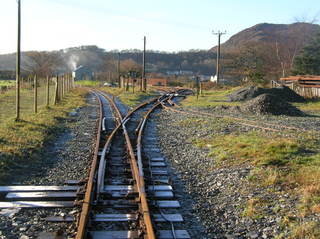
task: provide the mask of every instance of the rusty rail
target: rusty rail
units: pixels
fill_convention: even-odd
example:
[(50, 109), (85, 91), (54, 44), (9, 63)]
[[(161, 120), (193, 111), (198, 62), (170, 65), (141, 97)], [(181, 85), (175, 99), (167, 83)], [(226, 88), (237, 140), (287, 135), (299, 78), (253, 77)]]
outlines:
[(102, 103), (98, 95), (94, 92), (93, 92), (95, 95), (99, 103), (99, 113), (100, 113), (97, 125), (98, 130), (96, 140), (96, 144), (93, 159), (89, 176), (86, 188), (86, 190), (82, 206), (82, 208), (78, 224), (76, 239), (81, 239), (85, 238), (86, 234), (86, 228), (89, 216), (94, 190), (94, 180), (97, 168), (98, 162), (98, 155), (100, 143), (101, 135), (101, 128), (102, 118), (103, 112)]
[(113, 100), (108, 95), (104, 94), (104, 95), (108, 100), (111, 104), (118, 116), (121, 122), (125, 137), (126, 141), (127, 148), (130, 158), (130, 165), (132, 172), (134, 180), (135, 180), (137, 189), (139, 194), (139, 198), (140, 206), (139, 205), (140, 212), (143, 216), (143, 220), (142, 222), (146, 228), (146, 234), (145, 238), (152, 239), (156, 239), (155, 234), (152, 222), (145, 189), (145, 184), (143, 174), (141, 175), (138, 165), (131, 142), (130, 138), (125, 125), (128, 121), (133, 113), (144, 106), (153, 102), (157, 99), (153, 99), (138, 106), (131, 111), (123, 118), (118, 108)]

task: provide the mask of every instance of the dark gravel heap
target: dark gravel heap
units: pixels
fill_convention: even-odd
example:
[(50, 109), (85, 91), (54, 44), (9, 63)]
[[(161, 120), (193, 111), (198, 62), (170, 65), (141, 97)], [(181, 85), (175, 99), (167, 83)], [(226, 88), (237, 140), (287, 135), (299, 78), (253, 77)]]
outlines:
[(252, 99), (260, 95), (265, 94), (271, 94), (285, 101), (292, 102), (304, 102), (305, 100), (304, 98), (289, 88), (285, 86), (283, 86), (275, 88), (262, 88), (255, 86), (251, 86), (237, 90), (228, 96), (230, 101), (244, 101)]
[(252, 113), (260, 115), (262, 114), (283, 115), (296, 116), (300, 116), (304, 115), (304, 113), (294, 106), (278, 97), (272, 94), (262, 94), (247, 102), (240, 107), (240, 110), (244, 112)]

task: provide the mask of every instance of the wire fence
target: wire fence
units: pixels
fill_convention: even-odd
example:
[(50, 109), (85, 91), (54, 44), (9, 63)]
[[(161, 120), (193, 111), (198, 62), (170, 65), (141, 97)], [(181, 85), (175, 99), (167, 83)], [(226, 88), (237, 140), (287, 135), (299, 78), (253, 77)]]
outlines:
[[(36, 76), (30, 76), (26, 78), (20, 78), (20, 105), (19, 109), (20, 119), (22, 119), (33, 114), (35, 114), (42, 109), (59, 103), (63, 98), (74, 86), (74, 82), (73, 78), (70, 73), (62, 76), (56, 77), (51, 77), (39, 78)], [(16, 116), (16, 88), (11, 86), (9, 87), (2, 87), (6, 89), (0, 91), (0, 124), (8, 120), (14, 119)]]

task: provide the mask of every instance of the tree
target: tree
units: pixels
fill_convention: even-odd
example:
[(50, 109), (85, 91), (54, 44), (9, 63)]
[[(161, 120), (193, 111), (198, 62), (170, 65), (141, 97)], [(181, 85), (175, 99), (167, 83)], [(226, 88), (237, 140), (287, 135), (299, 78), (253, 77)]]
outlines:
[(142, 70), (142, 66), (138, 64), (138, 63), (131, 59), (127, 59), (129, 60), (125, 60), (121, 61), (120, 66), (120, 71), (122, 75), (127, 75), (129, 71), (134, 71), (138, 73), (138, 75), (141, 75)]
[(303, 48), (301, 52), (295, 59), (292, 73), (295, 75), (304, 75), (308, 74), (315, 75), (319, 75), (320, 73), (320, 31), (313, 40), (307, 45)]
[(28, 60), (26, 64), (26, 70), (33, 74), (35, 74), (39, 76), (39, 77), (43, 77), (54, 74), (57, 70), (57, 69), (63, 65), (63, 61), (60, 54), (57, 52), (44, 52), (32, 51), (26, 53)]

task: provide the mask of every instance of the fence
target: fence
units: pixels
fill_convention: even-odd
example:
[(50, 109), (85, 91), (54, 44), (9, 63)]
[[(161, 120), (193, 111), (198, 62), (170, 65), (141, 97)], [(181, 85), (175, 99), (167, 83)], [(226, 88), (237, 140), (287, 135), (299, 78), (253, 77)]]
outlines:
[(298, 94), (304, 97), (305, 98), (309, 98), (311, 99), (316, 98), (320, 98), (320, 87), (314, 86), (306, 86), (298, 84), (291, 82), (293, 83), (282, 84), (275, 81), (271, 81), (271, 86), (273, 87), (277, 87), (283, 85), (284, 85), (295, 91)]
[[(51, 77), (39, 78), (36, 76), (31, 76), (24, 78), (20, 78), (20, 118), (22, 119), (27, 116), (33, 114), (37, 113), (39, 109), (53, 105), (59, 103), (63, 98), (74, 86), (74, 82), (73, 78), (70, 73), (62, 76), (56, 77)], [(10, 87), (9, 89), (0, 93), (0, 124), (9, 119), (15, 118), (16, 114), (16, 90), (14, 86), (14, 88)]]

